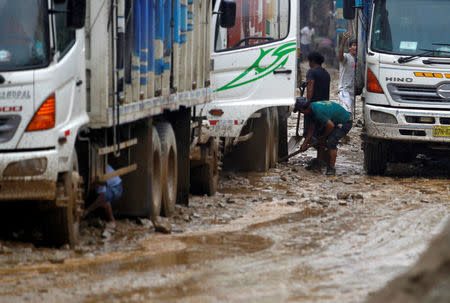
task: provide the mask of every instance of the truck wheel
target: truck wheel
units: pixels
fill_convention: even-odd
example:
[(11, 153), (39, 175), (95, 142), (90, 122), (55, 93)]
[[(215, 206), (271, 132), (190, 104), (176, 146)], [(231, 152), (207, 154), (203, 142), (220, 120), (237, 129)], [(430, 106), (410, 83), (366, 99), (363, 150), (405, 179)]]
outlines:
[(282, 158), (288, 155), (288, 139), (287, 124), (287, 120), (289, 115), (289, 111), (288, 107), (278, 107), (279, 130), (279, 143), (278, 154), (279, 158)]
[(270, 144), (271, 148), (270, 163), (270, 167), (275, 167), (277, 162), (278, 162), (279, 152), (279, 123), (278, 108), (274, 107), (270, 109), (271, 119), (271, 127), (270, 131), (272, 136), (271, 135), (271, 140)]
[(161, 144), (157, 129), (154, 125), (152, 128), (152, 145), (153, 157), (152, 161), (151, 192), (151, 207), (150, 214), (151, 218), (161, 215), (162, 187), (162, 178), (161, 169), (162, 165), (161, 154)]
[(177, 195), (178, 168), (177, 157), (177, 148), (175, 134), (170, 123), (166, 122), (156, 123), (156, 126), (159, 136), (161, 144), (161, 157), (162, 165), (161, 169), (162, 203), (162, 212), (167, 217), (169, 217), (174, 213)]
[(199, 166), (195, 167), (191, 169), (191, 192), (195, 194), (212, 196), (216, 193), (218, 185), (220, 171), (221, 169), (221, 157), (219, 139), (215, 138), (209, 141), (205, 147), (205, 152), (204, 150), (206, 156), (205, 163)]
[(364, 167), (366, 171), (369, 175), (382, 175), (385, 173), (387, 165), (387, 152), (386, 145), (381, 142), (365, 142), (364, 147)]
[(79, 224), (83, 211), (84, 204), (83, 197), (82, 177), (79, 175), (77, 155), (74, 152), (74, 157), (72, 170), (68, 172), (62, 173), (58, 179), (56, 197), (52, 209), (48, 211), (44, 224), (45, 228), (44, 233), (49, 244), (57, 246), (57, 247), (67, 243), (72, 247), (78, 242)]

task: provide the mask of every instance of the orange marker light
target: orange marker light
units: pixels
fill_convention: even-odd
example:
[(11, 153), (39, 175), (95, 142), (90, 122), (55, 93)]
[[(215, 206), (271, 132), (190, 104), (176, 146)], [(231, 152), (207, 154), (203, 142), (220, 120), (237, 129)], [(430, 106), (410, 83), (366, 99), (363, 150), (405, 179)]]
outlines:
[(414, 75), (417, 77), (424, 77), (424, 73), (420, 72), (414, 72)]
[(27, 128), (27, 131), (37, 131), (49, 129), (53, 128), (55, 125), (55, 95), (53, 94), (46, 99), (46, 100), (41, 106), (32, 119)]
[(370, 69), (367, 69), (367, 89), (369, 92), (378, 93), (383, 93), (383, 90), (374, 74), (373, 73)]

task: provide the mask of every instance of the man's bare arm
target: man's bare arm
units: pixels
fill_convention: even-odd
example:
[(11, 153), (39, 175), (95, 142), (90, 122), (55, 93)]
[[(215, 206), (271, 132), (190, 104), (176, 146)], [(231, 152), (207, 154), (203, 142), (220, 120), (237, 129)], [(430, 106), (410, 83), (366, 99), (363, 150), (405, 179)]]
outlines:
[(309, 82), (308, 80), (307, 89), (307, 100), (310, 101), (311, 101), (312, 97), (314, 93), (314, 80), (310, 80)]
[(344, 61), (344, 50), (346, 43), (348, 40), (350, 36), (350, 34), (349, 32), (345, 32), (341, 41), (341, 46), (340, 44), (339, 52), (338, 57), (339, 55), (339, 61), (342, 62)]

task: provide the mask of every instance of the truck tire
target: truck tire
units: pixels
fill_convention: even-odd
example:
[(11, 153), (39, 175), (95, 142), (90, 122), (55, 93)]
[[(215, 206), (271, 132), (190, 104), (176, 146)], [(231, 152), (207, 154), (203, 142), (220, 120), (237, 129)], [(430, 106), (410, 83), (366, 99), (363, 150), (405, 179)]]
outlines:
[(161, 157), (162, 165), (161, 169), (162, 203), (162, 212), (164, 216), (169, 217), (173, 215), (175, 208), (177, 193), (178, 167), (177, 156), (178, 158), (176, 140), (174, 131), (170, 123), (166, 122), (161, 122), (156, 124), (156, 127), (159, 135), (161, 146)]
[(271, 108), (270, 107), (271, 121), (271, 127), (270, 131), (271, 135), (271, 140), (270, 144), (271, 148), (270, 161), (270, 167), (275, 167), (278, 161), (279, 155), (279, 140), (280, 136), (279, 131), (279, 122), (278, 109), (275, 107)]
[(253, 124), (251, 128), (253, 135), (248, 141), (242, 143), (243, 147), (242, 153), (242, 161), (244, 166), (244, 170), (262, 172), (266, 172), (270, 167), (272, 149), (271, 142), (272, 142), (271, 137), (273, 137), (271, 133), (271, 122), (269, 110), (267, 108), (260, 111), (262, 115), (261, 117), (253, 120)]
[(364, 167), (368, 175), (382, 175), (385, 173), (387, 165), (387, 149), (385, 144), (381, 142), (364, 142)]
[(212, 138), (205, 147), (206, 160), (204, 164), (191, 169), (191, 191), (193, 194), (213, 196), (217, 190), (219, 178), (221, 167), (221, 156), (219, 140), (218, 138)]
[(288, 138), (287, 125), (287, 121), (289, 114), (289, 108), (287, 107), (278, 107), (279, 127), (279, 144), (278, 153), (279, 159), (284, 157), (288, 155)]
[(58, 180), (56, 196), (56, 200), (52, 202), (53, 206), (47, 213), (44, 224), (44, 234), (48, 244), (58, 247), (66, 243), (73, 247), (78, 243), (79, 225), (83, 211), (84, 204), (83, 197), (82, 177), (79, 175), (77, 155), (74, 152), (72, 170), (61, 174)]
[(150, 217), (153, 218), (161, 214), (162, 188), (162, 176), (161, 171), (162, 171), (161, 148), (161, 144), (157, 129), (154, 125), (152, 128), (152, 151), (153, 157), (152, 161), (151, 192), (151, 202)]

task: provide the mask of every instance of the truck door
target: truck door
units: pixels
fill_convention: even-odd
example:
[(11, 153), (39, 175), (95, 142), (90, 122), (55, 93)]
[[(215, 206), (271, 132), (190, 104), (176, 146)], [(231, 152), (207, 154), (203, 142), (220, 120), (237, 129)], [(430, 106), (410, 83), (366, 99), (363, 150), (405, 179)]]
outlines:
[[(210, 106), (221, 109), (225, 112), (219, 119), (224, 123), (227, 118), (230, 123), (235, 124), (245, 121), (253, 113), (264, 107), (293, 105), (296, 89), (296, 65), (297, 1), (275, 0), (236, 0), (236, 22), (232, 28), (224, 28), (220, 26), (220, 14), (213, 14), (213, 24), (211, 38), (212, 53), (211, 58), (211, 76), (214, 94), (214, 101)], [(220, 1), (216, 1), (214, 12), (220, 12)]]

